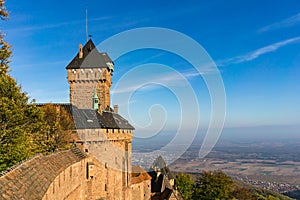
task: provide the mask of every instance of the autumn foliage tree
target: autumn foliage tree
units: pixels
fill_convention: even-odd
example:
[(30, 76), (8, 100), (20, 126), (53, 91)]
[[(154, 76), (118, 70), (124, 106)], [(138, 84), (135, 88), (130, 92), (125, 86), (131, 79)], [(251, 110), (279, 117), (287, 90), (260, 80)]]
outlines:
[(50, 151), (61, 150), (70, 148), (75, 138), (72, 134), (72, 130), (76, 129), (72, 119), (72, 118), (68, 112), (62, 107), (58, 105), (51, 104), (47, 104), (40, 107), (44, 114), (44, 121), (45, 121), (47, 125), (46, 134), (46, 139), (47, 151)]

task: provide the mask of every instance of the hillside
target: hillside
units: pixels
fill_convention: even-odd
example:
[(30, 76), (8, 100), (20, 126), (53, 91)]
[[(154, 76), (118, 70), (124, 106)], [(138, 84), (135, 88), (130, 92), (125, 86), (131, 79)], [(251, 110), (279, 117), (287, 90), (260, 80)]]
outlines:
[(230, 177), (221, 171), (205, 171), (202, 173), (187, 173), (183, 174), (178, 172), (173, 173), (176, 175), (175, 184), (177, 188), (182, 194), (185, 199), (231, 199), (264, 200), (292, 200), (292, 198), (279, 193), (257, 187), (252, 185)]

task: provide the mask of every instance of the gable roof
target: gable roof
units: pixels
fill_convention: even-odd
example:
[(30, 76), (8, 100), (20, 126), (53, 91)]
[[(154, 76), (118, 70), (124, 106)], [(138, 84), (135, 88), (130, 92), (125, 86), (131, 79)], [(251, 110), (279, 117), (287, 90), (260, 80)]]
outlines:
[(111, 64), (113, 64), (113, 63), (110, 57), (105, 52), (101, 53), (98, 51), (95, 45), (91, 39), (84, 45), (83, 49), (82, 47), (83, 53), (83, 57), (81, 58), (79, 58), (79, 51), (76, 55), (72, 60), (67, 66), (66, 69), (72, 69), (91, 68), (108, 68), (112, 70), (113, 70), (113, 68)]
[(132, 184), (136, 184), (144, 181), (151, 180), (151, 177), (142, 167), (138, 166), (132, 166), (132, 171), (131, 176), (132, 174), (131, 182)]
[[(104, 111), (100, 114), (97, 110), (91, 109), (80, 109), (73, 105), (69, 104), (57, 104), (55, 105), (60, 106), (66, 110), (73, 118), (75, 125), (76, 129), (96, 129), (100, 128), (117, 129), (125, 129), (134, 130), (134, 127), (125, 119), (120, 115), (119, 114), (112, 111)], [(40, 106), (42, 106), (41, 103)]]

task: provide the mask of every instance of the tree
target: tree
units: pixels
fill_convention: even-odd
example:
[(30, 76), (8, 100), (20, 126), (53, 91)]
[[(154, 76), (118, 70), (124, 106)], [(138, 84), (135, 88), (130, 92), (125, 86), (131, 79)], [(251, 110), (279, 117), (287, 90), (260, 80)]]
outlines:
[[(43, 139), (43, 132), (45, 128), (45, 124), (42, 120), (43, 114), (34, 104), (28, 104), (28, 98), (25, 93), (21, 91), (21, 87), (17, 85), (16, 81), (8, 74), (11, 54), (10, 46), (4, 41), (2, 33), (0, 36), (0, 117), (0, 171), (4, 170), (25, 159), (26, 159), (35, 154), (44, 151)], [(4, 6), (4, 1), (0, 0), (0, 18), (3, 20), (7, 19), (8, 14)]]
[(0, 18), (3, 20), (7, 19), (8, 15), (8, 13), (4, 5), (5, 3), (5, 1), (4, 0), (0, 0)]
[(44, 114), (44, 121), (46, 122), (47, 126), (46, 139), (47, 147), (47, 151), (51, 151), (58, 150), (67, 149), (71, 147), (71, 143), (74, 139), (72, 135), (71, 131), (75, 129), (75, 126), (73, 122), (72, 118), (68, 112), (62, 107), (58, 105), (51, 104), (47, 104), (40, 107)]
[[(6, 73), (9, 69), (8, 64), (10, 61), (9, 59), (11, 55), (10, 45), (7, 44), (3, 39), (3, 35), (4, 34), (0, 33), (0, 74)], [(8, 18), (8, 13), (4, 5), (5, 2), (2, 0), (0, 0), (0, 19), (5, 20)]]
[(232, 196), (236, 199), (241, 200), (239, 199), (255, 200), (257, 199), (255, 195), (250, 191), (250, 189), (237, 185), (234, 188), (234, 190), (232, 194)]
[(43, 132), (46, 127), (42, 120), (43, 113), (33, 104), (28, 104), (28, 98), (25, 93), (21, 92), (21, 88), (17, 84), (15, 80), (6, 73), (2, 73), (0, 76), (0, 147), (0, 170), (3, 170), (37, 153), (44, 151), (43, 146)]
[(194, 191), (193, 198), (193, 199), (214, 200), (220, 200), (233, 199), (231, 198), (233, 182), (230, 177), (225, 174), (224, 172), (220, 171), (209, 171), (207, 172), (203, 172), (203, 174), (197, 179), (196, 183), (196, 187)]
[(269, 195), (266, 197), (262, 195), (258, 194), (257, 193), (257, 198), (255, 199), (260, 200), (280, 200), (280, 198), (272, 196), (273, 195)]
[(193, 192), (194, 182), (192, 179), (191, 175), (185, 174), (180, 174), (176, 176), (175, 183), (175, 187), (179, 192), (180, 193), (184, 200), (188, 200), (192, 199)]

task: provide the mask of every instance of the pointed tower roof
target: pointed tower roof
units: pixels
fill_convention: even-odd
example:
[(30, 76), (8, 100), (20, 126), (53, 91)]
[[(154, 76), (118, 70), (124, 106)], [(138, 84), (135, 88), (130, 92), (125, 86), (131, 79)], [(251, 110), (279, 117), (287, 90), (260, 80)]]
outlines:
[(106, 52), (101, 53), (99, 52), (96, 47), (92, 40), (90, 39), (84, 46), (82, 49), (82, 54), (83, 52), (82, 58), (80, 58), (79, 51), (76, 55), (71, 62), (67, 65), (66, 69), (70, 69), (89, 68), (107, 68), (113, 71), (113, 62)]
[(170, 179), (174, 179), (174, 176), (167, 165), (165, 161), (162, 157), (163, 156), (158, 156), (155, 160), (150, 168), (150, 172), (151, 171), (157, 172), (158, 170), (161, 171), (162, 174), (165, 175)]

